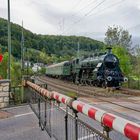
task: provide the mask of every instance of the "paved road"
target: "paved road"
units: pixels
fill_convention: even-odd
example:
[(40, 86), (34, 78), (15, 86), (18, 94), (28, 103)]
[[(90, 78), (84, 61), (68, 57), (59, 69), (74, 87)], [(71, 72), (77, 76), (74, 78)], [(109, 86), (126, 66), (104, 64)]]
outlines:
[(38, 126), (38, 121), (36, 117), (31, 110), (29, 106), (20, 106), (22, 107), (9, 108), (5, 109), (10, 115), (10, 117), (5, 119), (0, 119), (0, 140), (51, 140), (50, 138), (45, 131), (43, 133)]
[[(22, 107), (11, 108), (7, 108), (6, 110), (10, 115), (10, 117), (5, 119), (1, 119), (0, 122), (0, 140), (55, 140), (50, 138), (47, 134), (46, 131), (42, 132), (38, 126), (38, 121), (36, 117), (31, 110), (29, 106), (20, 106)], [(65, 113), (62, 111), (57, 111), (56, 108), (52, 108), (51, 111), (52, 117), (51, 115), (52, 125), (52, 129), (54, 134), (60, 139), (58, 140), (62, 140), (64, 139), (65, 129), (65, 123), (64, 119)], [(90, 125), (91, 126), (101, 131), (102, 133), (102, 128), (100, 124), (91, 119), (87, 118), (87, 117), (81, 114), (78, 114), (79, 118)], [(125, 138), (120, 134), (116, 132), (112, 131), (110, 134), (112, 139), (115, 140), (128, 140)], [(84, 130), (82, 135), (82, 132), (81, 134), (79, 133), (78, 139), (81, 140), (81, 139), (84, 140), (88, 139), (88, 134), (87, 132), (86, 134)], [(75, 124), (72, 120), (70, 124), (69, 128), (70, 126), (69, 132), (74, 133), (74, 130)], [(64, 109), (65, 109), (65, 107), (61, 107)], [(74, 135), (70, 135), (71, 137)], [(80, 127), (79, 131), (81, 129)], [(74, 139), (69, 139), (72, 140)], [(72, 131), (71, 129), (72, 127)]]

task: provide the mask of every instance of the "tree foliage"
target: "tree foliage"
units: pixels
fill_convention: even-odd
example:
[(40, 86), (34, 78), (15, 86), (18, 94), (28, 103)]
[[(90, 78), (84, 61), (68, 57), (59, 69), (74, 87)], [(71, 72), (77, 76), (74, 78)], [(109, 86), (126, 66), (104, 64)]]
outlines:
[(0, 76), (2, 79), (6, 79), (7, 77), (8, 63), (8, 53), (5, 53), (3, 56), (3, 60), (0, 64)]
[[(21, 68), (20, 63), (15, 60), (13, 56), (11, 56), (11, 69), (10, 67), (11, 71), (11, 80), (12, 86), (15, 86), (20, 84), (21, 82)], [(0, 63), (0, 77), (3, 79), (7, 79), (8, 69), (8, 53), (7, 52), (2, 56), (4, 56), (3, 59), (2, 63)]]
[(140, 78), (140, 46), (138, 45), (137, 44), (136, 51), (136, 56), (132, 59), (134, 60), (133, 65), (134, 63), (133, 68), (133, 73), (135, 76)]
[(119, 46), (114, 46), (112, 50), (113, 54), (114, 54), (118, 57), (120, 62), (120, 66), (122, 71), (125, 75), (129, 75), (132, 71), (132, 67), (130, 54), (129, 53), (127, 49), (123, 47)]
[[(40, 55), (44, 57), (41, 59), (44, 60), (43, 58), (45, 58), (44, 54), (46, 54), (46, 56), (49, 60), (53, 61), (55, 58), (59, 58), (54, 61), (59, 61), (59, 59), (62, 60), (66, 58), (70, 58), (74, 56), (76, 56), (77, 48), (77, 43), (80, 42), (80, 51), (94, 52), (95, 50), (99, 50), (103, 48), (104, 44), (104, 43), (92, 39), (87, 37), (85, 37), (79, 36), (81, 37), (73, 36), (65, 36), (45, 35), (41, 35), (35, 34), (25, 29), (24, 28), (25, 47), (28, 50), (30, 49), (31, 54), (30, 55), (32, 61), (36, 61), (36, 57)], [(21, 56), (21, 49), (20, 45), (21, 39), (21, 26), (15, 24), (11, 24), (12, 44), (12, 55), (17, 58), (20, 58)], [(7, 21), (1, 18), (0, 19), (0, 43), (3, 48), (7, 48)], [(42, 51), (43, 49), (43, 53), (38, 55), (37, 51)], [(36, 50), (36, 54), (35, 51), (32, 50)], [(26, 53), (26, 49), (25, 48), (25, 51)]]
[(112, 26), (114, 27), (109, 26), (107, 31), (105, 35), (106, 36), (105, 39), (106, 44), (111, 46), (115, 45), (122, 46), (128, 49), (131, 47), (131, 43), (132, 43), (131, 41), (132, 37), (126, 29), (125, 31), (122, 27), (118, 26)]

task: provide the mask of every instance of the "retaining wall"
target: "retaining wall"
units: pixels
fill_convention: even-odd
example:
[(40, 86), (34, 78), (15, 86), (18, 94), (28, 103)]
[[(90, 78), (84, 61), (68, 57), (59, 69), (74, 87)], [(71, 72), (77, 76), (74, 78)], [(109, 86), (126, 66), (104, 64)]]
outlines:
[(0, 80), (0, 108), (3, 108), (8, 106), (9, 104), (9, 86), (10, 80)]

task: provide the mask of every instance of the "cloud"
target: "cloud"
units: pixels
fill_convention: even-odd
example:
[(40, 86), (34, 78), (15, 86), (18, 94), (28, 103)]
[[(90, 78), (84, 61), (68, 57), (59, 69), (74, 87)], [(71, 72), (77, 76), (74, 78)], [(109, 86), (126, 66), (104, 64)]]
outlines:
[[(135, 36), (135, 35), (139, 36), (139, 30), (136, 29), (139, 27), (135, 26), (140, 24), (139, 18), (140, 16), (140, 0), (114, 0), (116, 1), (108, 0), (104, 0), (106, 1), (100, 0), (81, 0), (83, 1), (77, 0), (38, 0), (40, 1), (34, 0), (11, 0), (11, 20), (17, 24), (21, 24), (21, 21), (24, 20), (24, 27), (36, 33), (47, 34), (55, 34), (76, 35), (83, 35), (88, 36), (94, 38), (102, 38), (107, 30), (108, 26), (116, 25), (120, 25), (126, 29), (129, 29), (131, 33)], [(0, 17), (7, 18), (7, 1), (4, 0), (0, 0)], [(100, 6), (96, 6), (101, 2), (104, 2)], [(136, 27), (133, 30), (132, 27)]]
[[(83, 36), (85, 32), (86, 36), (88, 36), (89, 35), (91, 37), (99, 38), (104, 35), (109, 25), (110, 26), (117, 25), (121, 26), (125, 29), (129, 29), (131, 27), (136, 25), (140, 23), (139, 19), (140, 15), (140, 13), (137, 5), (133, 3), (134, 4), (127, 3), (125, 0), (124, 3), (120, 3), (118, 6), (116, 5), (113, 6), (108, 9), (106, 7), (100, 9), (100, 12), (93, 12), (91, 16), (87, 17), (85, 17), (85, 20), (81, 20), (81, 22), (80, 22), (74, 27), (72, 32), (77, 31), (75, 30), (79, 31), (78, 35), (79, 33), (80, 35), (80, 31)], [(131, 33), (133, 33), (133, 35), (138, 34), (139, 34), (138, 31), (134, 30), (136, 31)], [(83, 26), (85, 28), (80, 28)], [(104, 9), (106, 8), (106, 10), (101, 10)]]

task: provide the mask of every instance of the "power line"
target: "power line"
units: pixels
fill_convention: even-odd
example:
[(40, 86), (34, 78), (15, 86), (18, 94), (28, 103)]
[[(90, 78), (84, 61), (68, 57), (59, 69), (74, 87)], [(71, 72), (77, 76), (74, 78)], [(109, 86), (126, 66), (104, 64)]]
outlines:
[(94, 14), (96, 14), (96, 16), (102, 14), (100, 13), (104, 13), (107, 8), (108, 11), (108, 9), (118, 5), (127, 0), (123, 0), (119, 1), (111, 5), (110, 5), (107, 7), (101, 10), (103, 11), (99, 13), (98, 11), (98, 14), (94, 13), (90, 15), (89, 16), (93, 15)]
[[(90, 4), (92, 4), (96, 1), (98, 0), (92, 0), (94, 1), (90, 0), (88, 4), (82, 8), (77, 11), (78, 12), (80, 12), (86, 8), (90, 6), (92, 5)], [(75, 17), (73, 16), (78, 15), (78, 13), (74, 14), (70, 17)]]
[(85, 14), (85, 16), (87, 16), (91, 13), (97, 8), (105, 2), (107, 0), (103, 0), (103, 1), (99, 3), (96, 7), (92, 8), (90, 11)]
[(78, 1), (75, 5), (74, 7), (73, 5), (73, 9), (74, 9), (80, 5), (80, 3), (84, 0), (82, 0)]
[[(91, 13), (97, 8), (105, 2), (107, 0), (104, 0), (99, 3), (93, 8), (85, 14), (84, 15), (82, 18), (72, 23), (72, 25), (73, 27), (73, 24), (77, 24), (78, 23), (86, 17)], [(71, 27), (71, 26), (66, 30), (66, 31), (72, 28)], [(64, 32), (63, 31), (63, 33), (64, 33)]]
[[(110, 5), (107, 7), (106, 8), (102, 9), (102, 12), (99, 13), (100, 12), (92, 13), (92, 14), (89, 14), (94, 11), (94, 9), (96, 9), (97, 7), (100, 6), (103, 2), (105, 2), (105, 0), (100, 3), (97, 6), (91, 9), (90, 11), (84, 15), (85, 16), (80, 19), (76, 21), (71, 25), (79, 23), (81, 20), (85, 18), (86, 16), (90, 16), (94, 14), (96, 14), (96, 17), (97, 15), (101, 15), (101, 13), (104, 13), (106, 9), (108, 10), (109, 8), (112, 8), (112, 7), (116, 6), (127, 0), (122, 0), (113, 4)], [(66, 30), (67, 31), (72, 28), (71, 27)], [(96, 13), (97, 13), (97, 14)]]

